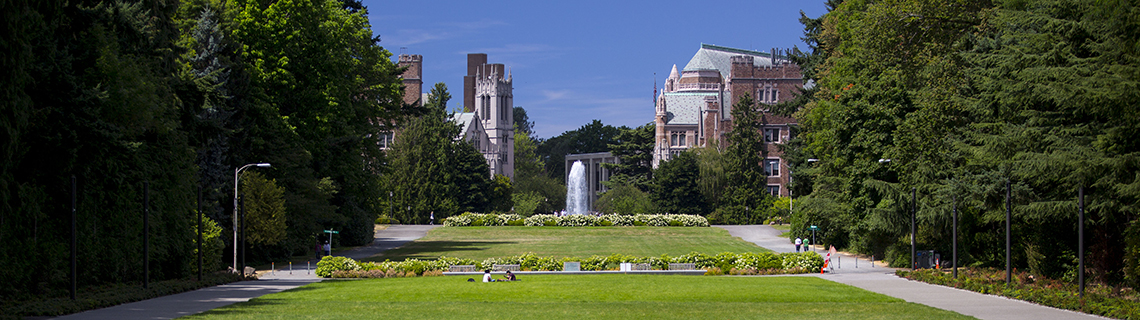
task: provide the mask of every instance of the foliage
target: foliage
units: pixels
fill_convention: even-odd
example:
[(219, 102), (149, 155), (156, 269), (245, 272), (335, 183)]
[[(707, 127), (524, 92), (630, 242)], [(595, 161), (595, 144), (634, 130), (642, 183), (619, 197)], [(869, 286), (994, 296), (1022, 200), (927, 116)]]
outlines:
[(376, 224), (399, 224), (399, 220), (398, 220), (394, 218), (382, 214), (378, 216), (374, 222)]
[[(207, 217), (202, 217), (202, 258), (203, 274), (207, 273), (207, 270), (218, 270), (223, 269), (223, 250), (225, 245), (222, 239), (222, 228), (213, 220)], [(191, 273), (197, 274), (198, 265), (195, 261), (191, 263)], [(192, 254), (196, 260), (198, 253), (197, 245), (196, 244)], [(192, 227), (196, 236), (197, 233), (197, 223)]]
[(759, 224), (770, 215), (767, 209), (771, 207), (772, 198), (767, 191), (767, 177), (762, 169), (763, 161), (768, 154), (761, 131), (765, 115), (758, 110), (755, 101), (746, 92), (732, 108), (733, 128), (726, 136), (727, 148), (723, 158), (726, 181), (726, 187), (721, 198), (722, 204), (710, 218), (725, 224)]
[(648, 214), (659, 211), (651, 199), (650, 194), (630, 184), (622, 184), (618, 185), (611, 185), (610, 189), (600, 195), (595, 204), (595, 209), (599, 212), (610, 214), (621, 214), (625, 215), (644, 214)]
[(491, 191), (488, 166), (485, 159), (470, 143), (458, 138), (460, 133), (457, 125), (449, 120), (450, 116), (446, 113), (445, 108), (450, 96), (444, 83), (437, 83), (433, 88), (426, 106), (426, 113), (418, 117), (409, 119), (396, 137), (394, 146), (388, 151), (391, 162), (387, 188), (392, 191), (395, 197), (392, 201), (396, 209), (392, 216), (405, 223), (426, 224), (433, 211), (436, 219), (443, 219), (463, 211), (481, 211), (487, 209), (489, 202), (488, 195)]
[[(473, 265), (478, 270), (491, 269), (493, 265), (506, 264), (518, 264), (523, 271), (562, 271), (564, 262), (580, 262), (582, 271), (594, 271), (617, 270), (620, 263), (648, 263), (655, 270), (667, 270), (669, 263), (694, 263), (697, 268), (707, 269), (717, 267), (744, 270), (765, 270), (771, 274), (819, 272), (823, 265), (823, 259), (816, 253), (773, 253), (769, 252), (751, 253), (736, 253), (724, 252), (713, 256), (696, 252), (672, 257), (666, 255), (646, 257), (640, 257), (618, 254), (612, 254), (607, 256), (573, 257), (560, 258), (539, 256), (533, 253), (525, 253), (517, 256), (490, 258), (480, 261), (448, 257), (441, 257), (436, 260), (408, 259), (403, 261), (357, 262), (351, 258), (327, 256), (318, 263), (317, 275), (326, 278), (381, 278), (391, 274), (398, 275), (395, 277), (422, 275), (432, 271), (446, 271), (453, 265)], [(346, 271), (359, 271), (354, 273), (339, 273)]]
[(1086, 225), (1093, 237), (1087, 249), (1092, 280), (1119, 284), (1127, 277), (1124, 257), (1131, 248), (1125, 245), (1126, 229), (1136, 220), (1140, 175), (1135, 160), (1140, 151), (1134, 135), (1140, 114), (1135, 107), (1138, 73), (1136, 3), (1116, 0), (1110, 5), (1078, 0), (1015, 2), (911, 0), (890, 2), (844, 1), (819, 19), (804, 19), (806, 36), (814, 41), (813, 54), (800, 56), (818, 87), (796, 115), (802, 125), (803, 155), (821, 159), (811, 174), (811, 195), (798, 204), (791, 232), (801, 235), (806, 224), (820, 224), (827, 242), (857, 251), (878, 253), (893, 261), (909, 256), (909, 222), (912, 208), (916, 209), (918, 246), (948, 252), (951, 207), (956, 207), (961, 218), (961, 258), (967, 265), (1004, 266), (1004, 250), (996, 245), (1004, 234), (1006, 184), (1012, 187), (1014, 266), (1031, 269), (1038, 276), (1061, 277), (1075, 273), (1077, 188), (1085, 187)]
[(609, 152), (618, 159), (618, 163), (602, 163), (604, 167), (611, 171), (610, 181), (603, 182), (612, 189), (618, 185), (632, 185), (645, 192), (650, 192), (653, 176), (652, 162), (653, 158), (653, 151), (656, 146), (655, 137), (655, 123), (649, 123), (632, 129), (623, 127), (619, 128), (619, 133), (615, 139), (617, 143), (608, 145)]
[[(697, 182), (700, 194), (704, 196), (704, 202), (708, 204), (710, 208), (717, 208), (721, 203), (721, 197), (726, 187), (726, 174), (723, 154), (718, 147), (714, 146), (703, 147), (690, 149), (695, 155), (697, 166), (699, 170), (699, 178)], [(713, 145), (718, 140), (713, 140)]]
[[(636, 226), (639, 221), (641, 225), (656, 226), (675, 226), (698, 227), (708, 227), (709, 223), (705, 218), (697, 215), (669, 214), (604, 215), (600, 216), (584, 215), (569, 215), (560, 217), (552, 215), (540, 214), (525, 218), (525, 226), (550, 226), (554, 225), (568, 227), (593, 226)], [(455, 227), (478, 226), (503, 226), (509, 221), (524, 219), (521, 215), (509, 214), (481, 214), (468, 212), (461, 215), (449, 217), (443, 220), (444, 226)]]
[[(534, 131), (535, 122), (531, 121), (524, 108), (520, 106), (513, 106), (513, 113), (516, 135), (519, 133), (522, 133), (528, 136), (533, 135)], [(516, 155), (517, 158), (517, 152)]]
[(913, 280), (989, 294), (1002, 296), (1057, 308), (1071, 310), (1118, 319), (1134, 319), (1140, 316), (1140, 306), (1135, 302), (1140, 298), (1134, 290), (1117, 288), (1103, 285), (1087, 285), (1083, 300), (1078, 294), (1079, 288), (1075, 283), (1067, 281), (1059, 281), (1023, 272), (1015, 272), (1011, 277), (1011, 284), (1006, 284), (1004, 270), (990, 269), (971, 269), (959, 270), (958, 278), (954, 279), (951, 274), (941, 270), (927, 269), (914, 271), (902, 270), (895, 271), (899, 276)]
[(283, 197), (284, 189), (276, 185), (275, 180), (267, 179), (261, 173), (246, 171), (243, 175), (241, 192), (245, 212), (246, 236), (250, 242), (256, 245), (275, 245), (284, 240), (286, 233), (285, 201)]
[[(514, 182), (512, 186), (513, 199), (517, 199), (518, 195), (532, 200), (537, 199), (536, 207), (531, 211), (520, 214), (529, 215), (535, 213), (551, 213), (565, 207), (565, 201), (566, 187), (546, 172), (544, 163), (537, 152), (538, 144), (530, 135), (521, 130), (515, 129), (515, 163)], [(515, 200), (516, 212), (519, 208), (519, 202)], [(519, 114), (517, 110), (522, 107), (516, 107), (515, 116)]]
[(593, 120), (592, 122), (572, 131), (567, 131), (558, 136), (545, 140), (537, 147), (536, 152), (545, 165), (546, 173), (555, 178), (558, 184), (564, 185), (566, 177), (565, 155), (602, 152), (610, 151), (609, 145), (618, 143), (617, 138), (622, 129), (603, 124), (598, 120)]
[(670, 160), (662, 162), (654, 172), (653, 191), (651, 198), (658, 209), (668, 214), (707, 215), (710, 206), (705, 201), (706, 199), (699, 190), (699, 170), (695, 153), (686, 151)]

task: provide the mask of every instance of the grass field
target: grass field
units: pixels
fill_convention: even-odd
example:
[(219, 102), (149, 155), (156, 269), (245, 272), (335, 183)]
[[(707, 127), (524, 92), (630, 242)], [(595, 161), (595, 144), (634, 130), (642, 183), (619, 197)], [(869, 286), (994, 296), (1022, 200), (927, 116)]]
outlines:
[(296, 319), (386, 318), (447, 319), (451, 318), (520, 319), (598, 318), (659, 319), (817, 319), (970, 319), (962, 315), (913, 303), (813, 277), (798, 276), (776, 277), (732, 277), (633, 275), (535, 275), (521, 277), (519, 282), (467, 282), (467, 277), (433, 277), (327, 281), (225, 307), (189, 317), (193, 319)]
[(482, 260), (487, 258), (513, 256), (532, 251), (541, 256), (566, 257), (584, 257), (594, 255), (624, 254), (638, 256), (658, 256), (665, 254), (672, 256), (696, 252), (715, 254), (723, 252), (765, 252), (769, 250), (731, 236), (724, 229), (709, 227), (443, 227), (434, 229), (425, 237), (397, 249), (387, 251), (382, 255), (368, 260), (382, 261), (387, 258), (396, 261), (407, 258), (434, 259), (443, 256)]

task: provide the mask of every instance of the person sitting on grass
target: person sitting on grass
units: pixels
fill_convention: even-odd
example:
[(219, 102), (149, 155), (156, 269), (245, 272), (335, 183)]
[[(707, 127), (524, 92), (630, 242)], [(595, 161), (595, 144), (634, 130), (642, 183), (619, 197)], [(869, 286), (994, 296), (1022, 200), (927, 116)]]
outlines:
[(505, 280), (502, 281), (516, 281), (515, 275), (509, 270), (507, 272), (506, 270)]
[(492, 277), (489, 269), (486, 269), (483, 278), (483, 282), (493, 282), (495, 281)]

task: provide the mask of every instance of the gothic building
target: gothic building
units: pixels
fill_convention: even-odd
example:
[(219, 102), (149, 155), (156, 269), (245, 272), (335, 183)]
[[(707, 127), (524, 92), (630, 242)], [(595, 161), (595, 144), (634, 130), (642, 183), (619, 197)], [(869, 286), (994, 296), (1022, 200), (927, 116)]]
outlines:
[[(513, 179), (514, 157), (513, 88), (511, 72), (505, 72), (504, 64), (487, 64), (487, 54), (475, 53), (468, 55), (468, 75), (464, 77), (464, 88), (463, 112), (453, 114), (451, 120), (461, 127), (461, 138), (470, 142), (482, 153), (488, 162), (491, 176), (499, 173)], [(405, 87), (404, 104), (422, 104), (427, 98), (423, 93), (422, 70), (422, 56), (401, 54), (398, 59), (398, 65), (407, 68), (401, 77)], [(388, 148), (395, 134), (388, 132), (381, 143), (381, 148)]]
[(781, 102), (791, 100), (796, 89), (802, 88), (804, 84), (799, 67), (773, 49), (770, 53), (739, 49), (706, 44), (702, 44), (700, 49), (679, 73), (675, 64), (660, 93), (657, 97), (655, 109), (656, 141), (653, 163), (653, 167), (692, 147), (717, 146), (723, 148), (726, 133), (732, 129), (733, 123), (731, 108), (746, 94), (751, 95), (756, 103), (754, 107), (762, 111), (763, 135), (767, 144), (762, 165), (768, 176), (768, 190), (772, 195), (787, 196), (789, 191), (786, 186), (790, 179), (786, 162), (781, 159), (782, 154), (777, 145), (786, 141), (790, 135), (790, 126), (795, 124), (795, 119), (767, 113), (768, 106)]

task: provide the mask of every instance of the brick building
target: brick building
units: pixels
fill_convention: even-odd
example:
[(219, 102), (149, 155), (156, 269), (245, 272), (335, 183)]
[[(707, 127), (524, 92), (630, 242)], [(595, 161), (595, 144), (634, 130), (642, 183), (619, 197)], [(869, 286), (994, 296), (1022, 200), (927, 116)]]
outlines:
[(755, 107), (762, 111), (763, 135), (767, 144), (763, 166), (768, 175), (768, 187), (771, 195), (788, 196), (786, 185), (790, 178), (786, 162), (781, 159), (782, 154), (777, 145), (786, 141), (790, 135), (790, 126), (795, 124), (794, 118), (777, 116), (768, 112), (767, 106), (792, 99), (794, 93), (804, 85), (800, 68), (774, 50), (769, 53), (704, 44), (679, 73), (675, 64), (655, 102), (656, 144), (653, 167), (690, 148), (709, 146), (724, 146), (724, 137), (733, 125), (730, 108), (746, 93), (751, 95), (756, 102)]

